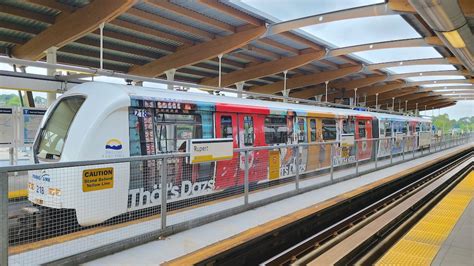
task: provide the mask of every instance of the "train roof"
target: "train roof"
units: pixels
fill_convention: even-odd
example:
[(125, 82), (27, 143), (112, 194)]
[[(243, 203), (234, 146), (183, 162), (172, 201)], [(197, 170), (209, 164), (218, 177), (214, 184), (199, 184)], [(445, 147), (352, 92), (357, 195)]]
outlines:
[(389, 114), (354, 110), (350, 109), (334, 108), (302, 104), (287, 103), (271, 101), (220, 96), (190, 92), (174, 91), (165, 89), (108, 83), (102, 82), (88, 82), (76, 86), (64, 94), (64, 97), (72, 93), (79, 93), (87, 95), (92, 94), (96, 91), (101, 90), (110, 90), (107, 97), (121, 97), (121, 94), (127, 94), (128, 97), (135, 97), (152, 98), (164, 100), (176, 100), (185, 102), (226, 104), (233, 105), (237, 105), (258, 106), (268, 108), (274, 111), (290, 110), (299, 113), (320, 113), (346, 117), (350, 115), (357, 115), (375, 117), (379, 119), (408, 120), (414, 120), (420, 122), (429, 122), (430, 120), (418, 117), (411, 117)]

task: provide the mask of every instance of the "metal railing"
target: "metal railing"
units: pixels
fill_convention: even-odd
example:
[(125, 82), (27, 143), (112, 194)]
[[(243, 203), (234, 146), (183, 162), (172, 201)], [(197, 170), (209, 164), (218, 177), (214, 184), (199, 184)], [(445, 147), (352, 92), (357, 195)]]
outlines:
[[(174, 153), (111, 159), (0, 167), (0, 264), (41, 264), (65, 259), (71, 261), (79, 253), (83, 259), (90, 253), (103, 255), (156, 239), (160, 237), (226, 217), (279, 200), (345, 180), (386, 167), (472, 141), (473, 135), (434, 137), (428, 140), (428, 145), (416, 136), (405, 136), (355, 140), (352, 144), (335, 141), (318, 143), (305, 143), (235, 149), (233, 160), (195, 164), (188, 164), (188, 153)], [(28, 190), (28, 198), (11, 196), (18, 190)]]

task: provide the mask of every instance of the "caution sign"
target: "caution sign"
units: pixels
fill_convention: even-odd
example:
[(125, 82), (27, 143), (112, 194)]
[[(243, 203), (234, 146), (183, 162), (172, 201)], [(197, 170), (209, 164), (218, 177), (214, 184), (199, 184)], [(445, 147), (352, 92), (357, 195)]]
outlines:
[(269, 151), (269, 180), (279, 179), (280, 167), (280, 152), (277, 150), (273, 151)]
[(93, 191), (113, 188), (114, 178), (114, 174), (113, 167), (108, 167), (110, 168), (89, 169), (83, 170), (82, 181), (82, 188), (83, 192), (88, 192)]

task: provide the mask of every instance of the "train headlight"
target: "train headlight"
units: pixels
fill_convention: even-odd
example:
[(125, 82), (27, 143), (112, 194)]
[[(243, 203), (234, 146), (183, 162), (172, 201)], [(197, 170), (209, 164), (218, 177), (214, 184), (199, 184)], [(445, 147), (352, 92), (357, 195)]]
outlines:
[(48, 190), (48, 194), (52, 196), (60, 196), (61, 194), (61, 190), (57, 188), (49, 188)]
[(28, 189), (34, 191), (35, 185), (32, 183), (28, 182)]

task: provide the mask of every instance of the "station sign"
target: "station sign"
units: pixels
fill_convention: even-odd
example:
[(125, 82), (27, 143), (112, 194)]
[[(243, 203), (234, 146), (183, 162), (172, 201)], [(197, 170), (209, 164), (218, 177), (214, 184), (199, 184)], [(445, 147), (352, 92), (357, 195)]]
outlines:
[(189, 143), (190, 143), (188, 151), (190, 154), (190, 163), (194, 164), (197, 163), (225, 160), (229, 160), (233, 158), (233, 138), (216, 138), (214, 139), (191, 139)]

